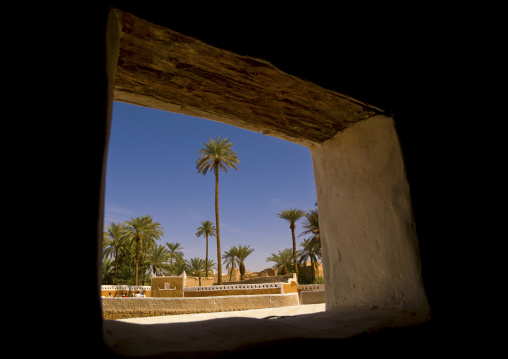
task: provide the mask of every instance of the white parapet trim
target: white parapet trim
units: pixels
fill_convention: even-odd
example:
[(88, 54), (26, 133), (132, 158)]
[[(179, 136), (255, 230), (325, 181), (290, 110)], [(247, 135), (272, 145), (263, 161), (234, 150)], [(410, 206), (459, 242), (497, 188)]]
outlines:
[(293, 281), (297, 282), (297, 278), (296, 273), (292, 273), (292, 277), (290, 279), (289, 277), (286, 284), (290, 284)]
[(241, 290), (258, 289), (262, 289), (277, 288), (283, 291), (283, 285), (282, 281), (277, 283), (270, 283), (248, 284), (221, 285), (194, 287), (184, 287), (183, 290), (186, 291), (211, 291), (232, 290)]
[(151, 286), (130, 286), (130, 290), (133, 291), (151, 291)]
[(301, 285), (298, 285), (298, 290), (307, 291), (318, 291), (325, 290), (325, 285), (323, 284), (305, 284)]
[(118, 290), (129, 291), (151, 291), (151, 286), (139, 286), (119, 285), (101, 285), (101, 291), (109, 291), (113, 290), (114, 291)]

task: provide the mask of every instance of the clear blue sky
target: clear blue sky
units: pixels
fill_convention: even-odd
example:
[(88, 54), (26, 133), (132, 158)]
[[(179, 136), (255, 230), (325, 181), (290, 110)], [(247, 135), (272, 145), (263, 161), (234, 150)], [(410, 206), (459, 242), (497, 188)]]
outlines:
[[(106, 226), (113, 222), (122, 222), (148, 213), (163, 226), (164, 236), (159, 243), (180, 242), (184, 248), (184, 258), (200, 257), (205, 259), (205, 239), (194, 235), (202, 220), (209, 220), (215, 223), (214, 197), (215, 183), (214, 173), (198, 174), (195, 165), (199, 150), (209, 137), (221, 136), (229, 139), (240, 160), (237, 171), (233, 169), (219, 173), (219, 192), (221, 247), (222, 253), (233, 245), (249, 245), (256, 250), (246, 259), (246, 269), (255, 272), (272, 266), (274, 262), (267, 262), (266, 258), (279, 250), (292, 247), (291, 233), (288, 222), (276, 216), (281, 210), (292, 208), (306, 210), (315, 208), (316, 192), (310, 152), (308, 148), (283, 140), (212, 121), (120, 103), (114, 103), (112, 125), (107, 164), (106, 179), (105, 213), (104, 222)], [(217, 262), (215, 237), (209, 240), (209, 257)], [(296, 222), (296, 236), (302, 232), (301, 223)], [(297, 245), (304, 239), (297, 237)]]

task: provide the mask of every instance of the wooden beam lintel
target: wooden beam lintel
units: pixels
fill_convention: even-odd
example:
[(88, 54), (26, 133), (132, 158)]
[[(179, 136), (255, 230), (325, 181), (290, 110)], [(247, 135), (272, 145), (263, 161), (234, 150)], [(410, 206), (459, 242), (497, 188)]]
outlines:
[(382, 113), (379, 109), (282, 72), (266, 61), (238, 55), (211, 46), (197, 40), (151, 23), (119, 10), (115, 10), (119, 21), (120, 37), (120, 52), (114, 90), (115, 100), (143, 106), (205, 118), (281, 138), (308, 146), (325, 141), (354, 123)]

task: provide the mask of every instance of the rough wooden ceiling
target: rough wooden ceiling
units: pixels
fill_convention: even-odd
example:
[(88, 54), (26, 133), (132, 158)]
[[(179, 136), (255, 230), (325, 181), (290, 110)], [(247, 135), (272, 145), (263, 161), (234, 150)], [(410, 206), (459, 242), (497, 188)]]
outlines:
[(309, 146), (315, 143), (323, 142), (354, 123), (383, 112), (379, 109), (283, 72), (264, 60), (239, 55), (211, 46), (193, 38), (154, 24), (123, 11), (116, 10), (120, 32), (120, 50), (114, 92), (114, 100), (218, 121)]

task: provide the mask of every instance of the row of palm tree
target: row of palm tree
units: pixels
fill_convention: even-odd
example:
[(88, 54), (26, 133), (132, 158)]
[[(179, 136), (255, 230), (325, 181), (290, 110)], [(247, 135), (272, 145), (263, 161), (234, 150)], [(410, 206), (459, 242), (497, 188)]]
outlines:
[[(144, 282), (149, 280), (149, 274), (159, 275), (180, 275), (185, 271), (188, 275), (201, 277), (209, 275), (209, 271), (217, 268), (216, 263), (208, 258), (208, 247), (205, 260), (197, 257), (184, 261), (181, 243), (167, 243), (163, 245), (155, 244), (155, 240), (159, 239), (162, 234), (162, 227), (149, 216), (141, 216), (122, 223), (111, 223), (104, 233), (104, 257), (103, 280), (104, 284), (131, 283), (137, 285), (140, 273)], [(315, 269), (321, 256), (321, 251), (317, 218), (317, 211), (311, 210), (306, 216), (306, 222), (303, 226), (306, 230), (299, 235), (311, 233), (311, 237), (299, 244), (304, 249), (298, 250), (296, 257), (289, 247), (266, 259), (275, 262), (274, 267), (279, 269), (279, 273), (286, 274), (290, 271), (296, 272), (291, 264), (296, 260), (298, 264), (304, 263), (310, 258), (312, 270), (312, 279), (315, 280)], [(224, 262), (230, 274), (230, 281), (234, 268), (238, 266), (241, 280), (245, 280), (245, 260), (255, 250), (249, 245), (233, 246), (223, 254)], [(202, 221), (201, 226), (197, 228), (196, 237), (205, 236), (208, 245), (208, 236), (215, 236), (215, 228), (210, 221)], [(130, 279), (134, 277), (134, 282)], [(121, 270), (119, 274), (119, 265)]]
[[(277, 214), (280, 218), (287, 220), (290, 224), (293, 245), (292, 249), (288, 248), (278, 251), (278, 254), (271, 253), (271, 256), (267, 258), (267, 262), (271, 261), (275, 262), (274, 268), (277, 268), (279, 273), (284, 274), (291, 272), (298, 274), (298, 266), (305, 263), (310, 260), (311, 264), (311, 278), (313, 284), (316, 280), (315, 268), (317, 268), (321, 258), (321, 242), (319, 228), (318, 209), (311, 209), (307, 212), (296, 209), (289, 209)], [(255, 250), (249, 246), (240, 246), (232, 246), (230, 250), (224, 252), (224, 263), (229, 269), (230, 281), (235, 264), (238, 264), (241, 276), (240, 280), (245, 280), (245, 267), (244, 262), (247, 256)], [(300, 244), (301, 250), (296, 251), (295, 222), (304, 217), (304, 222), (302, 226), (305, 230), (298, 236), (310, 235), (310, 237), (305, 239)], [(215, 228), (210, 221), (203, 221), (196, 234), (198, 237), (204, 234), (215, 236)], [(208, 236), (206, 253), (208, 257)]]
[[(153, 221), (152, 217), (148, 215), (130, 219), (123, 223), (111, 223), (105, 229), (104, 236), (103, 283), (107, 284), (128, 283), (132, 282), (131, 278), (135, 277), (132, 284), (138, 285), (140, 272), (144, 281), (148, 280), (150, 272), (156, 275), (181, 275), (184, 271), (191, 276), (208, 276), (210, 270), (217, 269), (216, 263), (208, 258), (208, 236), (216, 237), (216, 229), (210, 221), (202, 221), (201, 226), (197, 228), (196, 237), (205, 236), (206, 240), (206, 259), (197, 257), (187, 260), (183, 259), (183, 246), (179, 243), (170, 243), (166, 242), (165, 246), (154, 243), (163, 235), (163, 230), (159, 223)], [(237, 263), (243, 280), (245, 273), (245, 259), (255, 250), (248, 245), (239, 244), (224, 252), (225, 263), (230, 269), (230, 276)]]
[[(125, 224), (111, 223), (106, 229), (108, 234), (105, 238), (104, 245), (105, 245), (103, 263), (103, 284), (130, 284), (139, 285), (139, 275), (142, 283), (150, 280), (150, 274), (152, 273), (157, 276), (174, 275), (181, 275), (184, 271), (190, 276), (201, 276), (205, 267), (205, 262), (202, 258), (192, 258), (188, 260), (184, 260), (182, 250), (184, 249), (180, 243), (170, 243), (166, 242), (165, 245), (157, 244), (146, 247), (140, 245), (141, 249), (140, 254), (136, 256), (136, 243), (133, 243), (126, 238), (114, 241), (111, 233), (121, 233), (118, 228), (122, 228)], [(206, 264), (209, 269), (215, 269), (217, 265), (210, 259)]]

